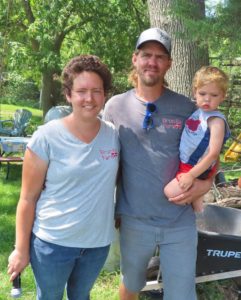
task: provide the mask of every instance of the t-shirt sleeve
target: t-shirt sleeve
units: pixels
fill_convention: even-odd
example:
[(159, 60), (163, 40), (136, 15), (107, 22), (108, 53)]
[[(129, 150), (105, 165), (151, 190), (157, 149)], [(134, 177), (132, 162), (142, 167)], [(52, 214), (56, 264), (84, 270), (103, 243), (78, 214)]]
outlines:
[(106, 121), (108, 121), (112, 123), (113, 123), (113, 120), (111, 115), (111, 111), (110, 102), (108, 102), (112, 99), (110, 99), (106, 104), (103, 112), (102, 119)]
[(44, 129), (40, 127), (37, 131), (35, 131), (31, 139), (27, 145), (27, 149), (28, 148), (35, 153), (38, 157), (47, 162), (49, 162), (49, 143)]

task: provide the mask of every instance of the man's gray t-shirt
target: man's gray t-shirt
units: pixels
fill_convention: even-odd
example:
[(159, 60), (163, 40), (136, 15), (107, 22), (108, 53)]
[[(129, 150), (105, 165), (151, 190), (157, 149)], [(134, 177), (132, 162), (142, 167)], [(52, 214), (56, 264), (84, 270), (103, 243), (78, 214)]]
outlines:
[(144, 118), (146, 111), (146, 103), (137, 97), (134, 89), (123, 94), (114, 96), (107, 102), (104, 113), (105, 120), (112, 121), (119, 133), (119, 137), (121, 145), (121, 179), (118, 184), (117, 191), (117, 202), (116, 213), (132, 217), (136, 219), (141, 220), (150, 225), (167, 227), (186, 226), (192, 226), (195, 222), (195, 217), (191, 206), (182, 206), (170, 203), (164, 195), (163, 188), (168, 182), (174, 178), (179, 164), (179, 144), (181, 135), (186, 119), (195, 109), (195, 105), (186, 97), (167, 89), (164, 92), (154, 103), (158, 110), (152, 114), (154, 127), (148, 130), (142, 128)]

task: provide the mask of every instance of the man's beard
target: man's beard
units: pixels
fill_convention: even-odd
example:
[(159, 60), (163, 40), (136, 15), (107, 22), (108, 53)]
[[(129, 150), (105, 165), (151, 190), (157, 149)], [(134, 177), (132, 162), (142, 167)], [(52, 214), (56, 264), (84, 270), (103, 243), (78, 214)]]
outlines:
[(159, 76), (154, 77), (146, 76), (142, 74), (139, 74), (140, 81), (146, 86), (150, 87), (157, 86), (155, 85), (161, 84), (163, 83), (163, 79)]

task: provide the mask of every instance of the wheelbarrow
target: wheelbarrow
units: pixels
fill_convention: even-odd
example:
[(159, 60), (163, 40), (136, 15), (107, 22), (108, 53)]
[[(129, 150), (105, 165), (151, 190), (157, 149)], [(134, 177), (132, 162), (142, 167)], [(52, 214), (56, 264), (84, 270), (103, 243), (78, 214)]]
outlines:
[[(241, 210), (227, 207), (221, 207), (209, 204), (204, 206), (204, 212), (197, 214), (198, 242), (196, 272), (196, 283), (212, 281), (233, 278), (241, 276)], [(150, 260), (147, 271), (147, 282), (145, 287), (143, 288), (142, 293), (150, 291), (154, 294), (161, 291), (163, 287), (161, 273), (161, 269), (159, 265), (159, 258), (157, 254)]]

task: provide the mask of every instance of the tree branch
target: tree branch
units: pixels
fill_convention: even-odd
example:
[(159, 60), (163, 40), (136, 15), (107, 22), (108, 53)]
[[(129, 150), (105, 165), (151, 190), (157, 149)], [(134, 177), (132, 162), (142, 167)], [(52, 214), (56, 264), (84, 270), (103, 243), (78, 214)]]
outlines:
[[(29, 0), (22, 0), (23, 7), (27, 18), (29, 22), (29, 24), (31, 24), (35, 22), (35, 18), (33, 14)], [(30, 37), (30, 41), (32, 46), (32, 49), (37, 52), (39, 49), (40, 45), (38, 41), (33, 38)], [(27, 27), (23, 24), (20, 25), (25, 26), (25, 32), (27, 29)]]
[(35, 19), (34, 15), (33, 14), (29, 0), (22, 0), (23, 5), (25, 12), (27, 18), (30, 24), (34, 23)]

